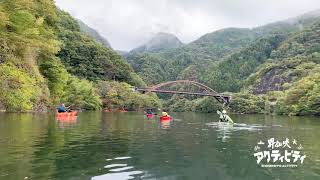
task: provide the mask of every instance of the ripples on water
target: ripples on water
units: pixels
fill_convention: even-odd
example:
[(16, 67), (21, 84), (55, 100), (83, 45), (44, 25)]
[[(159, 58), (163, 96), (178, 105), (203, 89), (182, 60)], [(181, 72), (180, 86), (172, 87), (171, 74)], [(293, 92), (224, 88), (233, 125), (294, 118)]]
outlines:
[(131, 171), (129, 172), (114, 173), (110, 173), (98, 176), (92, 177), (92, 180), (126, 180), (135, 178), (136, 176), (133, 175), (138, 175), (144, 173), (141, 171)]
[[(95, 176), (90, 179), (95, 180), (112, 180), (116, 179), (120, 180), (124, 180), (136, 178), (140, 175), (143, 174), (143, 171), (134, 170), (134, 166), (128, 166), (128, 164), (118, 164), (118, 161), (117, 160), (124, 160), (132, 158), (130, 157), (117, 157), (113, 159), (107, 159), (107, 161), (111, 163), (103, 167), (109, 170), (107, 171), (111, 172), (103, 175)], [(117, 161), (117, 162), (113, 163), (113, 161)], [(131, 171), (128, 171), (129, 170)]]
[(218, 133), (218, 138), (222, 139), (222, 142), (226, 142), (228, 138), (229, 139), (232, 132), (237, 131), (261, 131), (263, 127), (264, 129), (266, 126), (259, 124), (253, 124), (235, 123), (231, 124), (222, 122), (209, 122), (211, 123), (206, 123), (206, 125), (212, 128), (216, 129), (216, 130)]
[[(52, 115), (7, 114), (0, 114), (0, 179), (10, 180), (23, 179), (81, 179), (104, 180), (149, 179), (191, 180), (214, 179), (262, 180), (277, 179), (285, 180), (300, 179), (320, 179), (320, 145), (318, 139), (320, 135), (320, 123), (318, 118), (275, 117), (250, 115), (252, 116), (235, 115), (232, 117), (236, 123), (232, 126), (217, 122), (218, 116), (214, 114), (180, 113), (172, 114), (175, 120), (171, 122), (159, 122), (158, 118), (147, 119), (140, 113), (93, 113), (80, 113), (79, 117), (70, 121), (56, 121)], [(253, 148), (259, 140), (264, 140), (271, 137), (280, 138), (296, 138), (304, 144), (307, 158), (303, 166), (293, 169), (281, 169), (259, 168), (253, 155)]]

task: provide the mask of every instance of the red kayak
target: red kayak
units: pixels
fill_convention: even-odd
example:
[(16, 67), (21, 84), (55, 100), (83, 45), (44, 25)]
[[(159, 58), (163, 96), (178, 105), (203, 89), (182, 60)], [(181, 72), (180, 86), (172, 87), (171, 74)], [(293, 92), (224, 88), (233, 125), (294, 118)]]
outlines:
[(74, 112), (67, 112), (57, 113), (57, 116), (60, 116), (58, 117), (63, 116), (77, 116), (77, 111), (72, 111)]
[(154, 114), (146, 114), (147, 118), (153, 118), (154, 116)]
[(168, 115), (169, 116), (162, 116), (160, 117), (160, 121), (163, 121), (172, 120), (172, 117)]

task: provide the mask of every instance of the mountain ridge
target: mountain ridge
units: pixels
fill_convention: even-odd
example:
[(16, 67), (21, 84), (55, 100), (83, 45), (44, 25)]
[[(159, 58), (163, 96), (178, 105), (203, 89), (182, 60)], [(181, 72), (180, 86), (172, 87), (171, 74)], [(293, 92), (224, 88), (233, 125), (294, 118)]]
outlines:
[(155, 52), (157, 52), (165, 50), (172, 49), (182, 46), (183, 44), (179, 38), (173, 34), (170, 33), (160, 32), (155, 35), (148, 41), (142, 45), (136, 48), (132, 49), (129, 53), (133, 54), (136, 53)]
[(76, 19), (80, 27), (80, 29), (83, 33), (84, 32), (90, 36), (98, 42), (105, 46), (105, 47), (113, 49), (112, 48), (112, 47), (107, 39), (101, 35), (98, 31), (93, 28), (89, 26), (81, 20), (80, 19)]
[[(143, 53), (131, 55), (126, 58), (141, 78), (148, 84), (153, 84), (180, 79), (189, 79), (203, 83), (220, 92), (230, 93), (234, 98), (230, 105), (234, 112), (243, 113), (272, 113), (300, 115), (309, 114), (316, 114), (320, 111), (316, 93), (320, 94), (319, 81), (312, 78), (320, 76), (319, 58), (320, 54), (320, 12), (314, 11), (299, 16), (253, 28), (227, 28), (205, 34), (196, 40), (180, 47), (151, 53)], [(169, 110), (176, 111), (203, 111), (214, 112), (216, 102), (206, 98), (195, 100), (191, 98), (173, 96), (165, 103)], [(276, 106), (268, 101), (276, 101), (281, 105)], [(290, 100), (296, 96), (295, 100)]]

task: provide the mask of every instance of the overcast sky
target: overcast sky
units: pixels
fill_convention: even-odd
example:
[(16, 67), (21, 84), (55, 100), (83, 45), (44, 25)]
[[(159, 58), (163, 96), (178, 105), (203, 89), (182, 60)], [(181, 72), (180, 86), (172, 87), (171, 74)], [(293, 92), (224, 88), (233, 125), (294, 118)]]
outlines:
[(315, 10), (320, 8), (320, 0), (56, 0), (57, 5), (62, 9), (70, 13), (90, 26), (95, 29), (109, 41), (114, 49), (121, 50), (129, 50), (138, 46), (150, 39), (155, 33), (162, 32), (166, 32), (174, 34), (185, 43), (192, 41), (207, 33), (220, 29), (228, 27), (253, 27), (299, 15), (309, 11)]

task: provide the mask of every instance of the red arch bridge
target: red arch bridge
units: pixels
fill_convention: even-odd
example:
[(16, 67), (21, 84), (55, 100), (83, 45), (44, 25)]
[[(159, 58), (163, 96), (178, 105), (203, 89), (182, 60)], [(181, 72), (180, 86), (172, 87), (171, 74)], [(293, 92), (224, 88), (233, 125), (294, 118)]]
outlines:
[[(218, 93), (211, 88), (205, 85), (195, 81), (185, 80), (178, 80), (176, 81), (171, 81), (162, 83), (148, 87), (144, 88), (135, 88), (135, 91), (138, 91), (143, 93), (150, 92), (160, 93), (175, 94), (197, 95), (202, 96), (209, 96), (213, 97), (219, 101), (219, 102), (225, 104), (223, 105), (228, 105), (232, 96), (229, 95)], [(181, 85), (183, 85), (183, 87), (189, 87), (189, 89), (187, 90), (181, 90), (184, 89)], [(176, 89), (172, 89), (175, 85)]]

